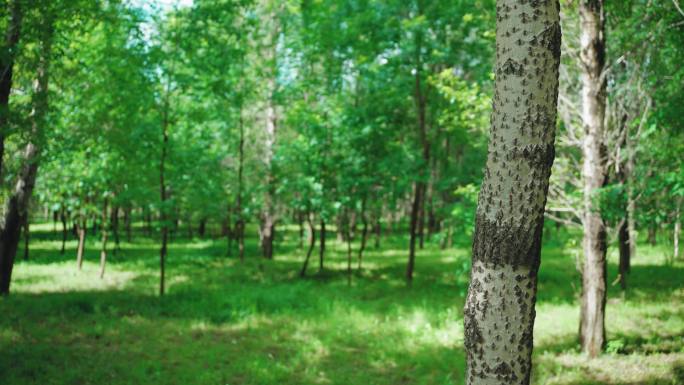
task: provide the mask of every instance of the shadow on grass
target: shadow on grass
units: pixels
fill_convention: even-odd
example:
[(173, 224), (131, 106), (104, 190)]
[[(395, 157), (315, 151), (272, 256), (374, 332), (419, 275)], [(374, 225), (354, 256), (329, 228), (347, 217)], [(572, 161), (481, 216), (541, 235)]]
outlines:
[[(137, 236), (135, 244), (123, 243), (119, 254), (110, 253), (108, 264), (120, 270), (137, 272), (121, 290), (29, 294), (18, 292), (0, 302), (0, 383), (10, 385), (31, 383), (52, 384), (101, 383), (122, 384), (317, 384), (461, 384), (463, 379), (462, 311), (469, 270), (468, 247), (444, 251), (429, 243), (418, 255), (414, 284), (410, 288), (405, 283), (406, 239), (402, 236), (383, 240), (380, 251), (369, 246), (361, 273), (356, 271), (356, 253), (351, 285), (347, 286), (346, 247), (331, 240), (326, 256), (326, 269), (318, 275), (317, 255), (313, 256), (309, 277), (301, 279), (297, 276), (306, 251), (297, 247), (297, 235), (283, 234), (285, 242), (277, 247), (276, 261), (261, 260), (256, 237), (248, 238), (245, 264), (226, 256), (226, 239), (181, 241), (171, 244), (167, 267), (169, 291), (165, 298), (157, 298), (158, 242)], [(558, 242), (546, 244), (539, 279), (539, 301), (540, 305), (575, 305), (580, 281), (572, 259)], [(634, 265), (625, 301), (665, 301), (672, 291), (682, 287), (683, 266)], [(674, 353), (683, 348), (681, 337), (675, 344), (666, 342), (677, 337), (675, 328), (655, 337), (626, 332), (609, 336), (624, 344), (617, 357)], [(42, 230), (32, 238), (37, 243), (25, 268), (75, 261), (75, 242), (71, 240), (66, 255), (59, 255), (59, 236)], [(574, 331), (564, 330), (537, 347), (537, 355), (576, 355), (577, 343)], [(86, 260), (97, 263), (99, 255), (97, 238), (89, 234)], [(19, 284), (29, 286), (49, 277), (36, 269)], [(575, 385), (600, 383), (589, 373), (581, 373), (582, 379), (556, 382)], [(682, 316), (679, 310), (662, 310), (650, 317), (661, 320)], [(682, 364), (674, 367), (672, 376), (682, 379)], [(550, 361), (539, 363), (543, 368), (557, 364)], [(615, 276), (615, 264), (609, 265), (609, 275)], [(656, 377), (651, 381), (629, 383), (658, 384)], [(620, 291), (610, 288), (609, 294), (614, 297)], [(607, 379), (608, 384), (628, 383)]]

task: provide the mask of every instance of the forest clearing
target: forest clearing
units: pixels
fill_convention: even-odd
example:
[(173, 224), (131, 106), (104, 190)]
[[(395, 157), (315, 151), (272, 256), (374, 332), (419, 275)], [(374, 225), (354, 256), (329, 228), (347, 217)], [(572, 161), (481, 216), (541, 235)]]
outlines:
[[(462, 384), (465, 359), (463, 348), (463, 306), (468, 283), (469, 239), (460, 239), (456, 248), (444, 250), (431, 243), (418, 255), (420, 261), (412, 288), (407, 288), (403, 279), (406, 237), (390, 236), (381, 240), (380, 248), (370, 247), (361, 273), (354, 268), (350, 287), (346, 278), (346, 244), (331, 243), (328, 270), (301, 280), (298, 275), (302, 260), (297, 231), (286, 231), (273, 262), (259, 258), (258, 244), (248, 241), (245, 264), (224, 255), (224, 241), (180, 238), (169, 246), (168, 293), (162, 300), (155, 295), (158, 276), (156, 240), (136, 236), (133, 243), (122, 242), (120, 252), (112, 256), (105, 279), (99, 279), (99, 258), (96, 241), (90, 244), (82, 272), (75, 272), (73, 256), (77, 244), (70, 240), (67, 254), (59, 256), (61, 239), (49, 223), (36, 226), (30, 261), (17, 263), (14, 294), (1, 303), (0, 367), (4, 384), (307, 384)], [(680, 384), (684, 379), (684, 262), (671, 265), (664, 259), (665, 245), (646, 246), (634, 262), (631, 279), (635, 288), (624, 295), (618, 290), (609, 290), (607, 324), (608, 336), (607, 353), (597, 360), (588, 360), (578, 349), (576, 339), (581, 278), (574, 268), (573, 248), (565, 248), (570, 234), (549, 232), (540, 269), (535, 345), (533, 384)], [(617, 251), (609, 251), (609, 282), (617, 276)]]

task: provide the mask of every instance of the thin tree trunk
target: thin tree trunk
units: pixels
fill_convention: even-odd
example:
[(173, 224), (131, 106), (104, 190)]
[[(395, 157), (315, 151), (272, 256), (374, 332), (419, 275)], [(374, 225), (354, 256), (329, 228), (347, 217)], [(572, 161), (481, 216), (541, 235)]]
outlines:
[(233, 228), (234, 226), (231, 225), (231, 219), (232, 215), (231, 214), (232, 209), (229, 205), (226, 217), (223, 222), (223, 234), (226, 238), (227, 242), (227, 256), (230, 257), (232, 256), (232, 252), (233, 242), (237, 237)]
[(44, 129), (46, 117), (48, 110), (48, 98), (49, 62), (51, 54), (53, 29), (53, 17), (48, 12), (45, 16), (45, 22), (40, 31), (41, 39), (39, 45), (39, 61), (37, 71), (37, 76), (34, 86), (33, 109), (31, 113), (31, 125), (29, 141), (24, 150), (24, 163), (13, 191), (6, 203), (4, 212), (5, 216), (0, 227), (0, 296), (9, 294), (12, 272), (17, 250), (22, 226), (28, 213), (28, 207), (34, 187), (38, 169), (40, 150), (37, 145), (41, 133)]
[(100, 276), (101, 280), (104, 276), (106, 263), (107, 253), (108, 227), (107, 224), (108, 202), (108, 198), (105, 198), (103, 204), (102, 218), (101, 235), (100, 265)]
[(264, 206), (261, 217), (260, 234), (261, 247), (263, 257), (267, 259), (273, 259), (273, 246), (275, 234), (276, 218), (274, 199), (275, 199), (275, 178), (273, 168), (273, 160), (277, 136), (278, 120), (278, 114), (276, 102), (278, 68), (277, 51), (277, 41), (280, 34), (280, 28), (277, 15), (274, 13), (272, 17), (273, 29), (268, 45), (265, 56), (268, 61), (270, 72), (267, 81), (267, 90), (268, 94), (267, 98), (264, 151), (264, 163), (266, 170), (266, 184), (264, 192)]
[(120, 249), (119, 225), (119, 210), (120, 210), (119, 206), (113, 206), (111, 214), (111, 219), (110, 224), (112, 232), (115, 242), (115, 246), (114, 253), (116, 254)]
[(324, 269), (324, 256), (325, 252), (326, 230), (326, 225), (325, 221), (321, 216), (320, 227), (320, 239), (319, 262), (319, 273), (323, 271)]
[(298, 211), (297, 219), (299, 228), (299, 241), (298, 248), (301, 249), (303, 248), (304, 235), (303, 214), (301, 211)]
[(617, 144), (618, 154), (615, 167), (617, 180), (622, 186), (626, 186), (628, 201), (625, 207), (624, 215), (618, 226), (618, 241), (619, 257), (618, 280), (623, 291), (627, 290), (627, 276), (630, 270), (631, 260), (632, 242), (630, 238), (630, 233), (629, 224), (631, 220), (629, 206), (632, 202), (631, 195), (632, 190), (630, 178), (631, 174), (631, 154), (624, 162), (621, 155), (623, 146), (630, 154), (634, 150), (630, 147), (628, 117), (625, 113), (620, 121), (620, 135), (623, 139)]
[[(425, 166), (429, 168), (430, 160), (430, 146), (428, 138), (426, 119), (426, 111), (427, 99), (423, 84), (422, 57), (423, 33), (419, 30), (415, 35), (415, 63), (416, 67), (414, 77), (415, 81), (414, 94), (414, 100), (417, 112), (417, 123), (418, 133), (422, 150), (422, 160)], [(411, 213), (409, 256), (406, 273), (407, 284), (411, 284), (413, 279), (413, 274), (415, 263), (415, 249), (416, 237), (419, 237), (419, 245), (422, 250), (423, 246), (423, 237), (425, 202), (425, 193), (426, 187), (423, 175), (419, 175), (418, 179), (415, 183), (414, 197)], [(423, 9), (423, 0), (418, 0), (418, 16), (422, 15)]]
[(649, 225), (648, 229), (647, 238), (648, 243), (652, 246), (656, 246), (657, 244), (657, 226), (654, 222)]
[[(417, 232), (419, 248), (420, 250), (424, 250), (425, 230), (425, 225), (426, 203), (426, 191), (423, 191), (419, 204), (418, 215), (418, 227)], [(423, 189), (426, 190), (427, 186), (423, 185)]]
[(245, 132), (244, 127), (244, 122), (242, 114), (242, 104), (239, 105), (239, 145), (238, 152), (239, 156), (238, 171), (238, 183), (235, 212), (237, 217), (236, 228), (238, 240), (239, 256), (240, 261), (244, 262), (244, 239), (245, 223), (242, 212), (243, 186), (244, 160), (244, 148), (245, 140), (244, 136)]
[(206, 218), (202, 218), (199, 223), (198, 228), (198, 235), (201, 237), (199, 238), (204, 238), (206, 233), (206, 226), (207, 220)]
[(5, 145), (4, 147), (5, 136), (8, 128), (9, 114), (9, 100), (11, 92), (13, 78), (14, 60), (20, 36), (22, 17), (22, 11), (20, 7), (21, 0), (13, 0), (9, 2), (8, 7), (10, 18), (5, 36), (5, 40), (4, 49), (7, 55), (0, 55), (0, 70), (2, 70), (0, 78), (0, 188), (2, 185), (3, 165)]
[(447, 249), (451, 249), (453, 246), (453, 224), (450, 220), (447, 226), (447, 230), (444, 238), (442, 242), (442, 248), (443, 250)]
[(410, 225), (410, 233), (409, 256), (406, 273), (406, 278), (408, 283), (411, 284), (413, 278), (413, 274), (415, 263), (415, 255), (417, 231), (419, 219), (420, 203), (422, 199), (422, 183), (416, 181), (414, 189), (414, 197), (412, 205)]
[(273, 247), (275, 232), (275, 225), (274, 216), (269, 215), (265, 214), (261, 225), (261, 229), (260, 233), (261, 237), (261, 244), (262, 254), (264, 258), (269, 259), (273, 259)]
[(365, 250), (367, 241), (368, 233), (368, 221), (366, 215), (366, 201), (364, 198), (362, 205), (361, 217), (362, 223), (362, 227), (360, 245), (358, 252), (358, 267), (359, 273), (362, 268), (363, 254)]
[(595, 202), (594, 196), (597, 190), (603, 187), (606, 181), (606, 152), (604, 142), (604, 129), (606, 89), (604, 71), (605, 56), (604, 15), (603, 0), (588, 0), (580, 2), (581, 41), (580, 60), (582, 87), (582, 117), (584, 128), (584, 135), (582, 148), (583, 154), (583, 239), (584, 264), (582, 274), (583, 284), (580, 317), (580, 338), (582, 349), (589, 357), (595, 357), (599, 355), (605, 343), (606, 264), (606, 231), (603, 219)]
[(77, 263), (78, 271), (82, 269), (83, 260), (85, 247), (86, 231), (86, 220), (84, 215), (81, 223), (75, 222), (76, 226), (77, 236), (78, 234), (77, 258)]
[(162, 137), (160, 162), (159, 167), (160, 207), (161, 236), (160, 259), (160, 276), (159, 295), (163, 296), (165, 292), (165, 263), (167, 254), (168, 232), (168, 221), (166, 204), (167, 198), (167, 193), (165, 177), (165, 164), (167, 155), (167, 151), (169, 139), (168, 131), (169, 121), (169, 112), (170, 106), (169, 104), (170, 82), (169, 80), (163, 114), (161, 131)]
[(561, 33), (558, 1), (497, 0), (496, 59), (496, 77), (487, 165), (478, 203), (472, 253), (473, 258), (469, 289), (464, 312), (465, 340), (467, 363), (466, 381), (468, 385), (529, 385), (532, 365), (533, 331), (545, 203), (548, 192), (548, 183), (555, 152), (554, 147)]
[(316, 231), (310, 216), (310, 213), (307, 212), (306, 217), (307, 222), (309, 226), (309, 242), (310, 240), (309, 246), (305, 260), (303, 265), (300, 271), (300, 277), (305, 277), (309, 262), (315, 246), (316, 236)]
[(244, 262), (245, 248), (245, 224), (244, 220), (241, 219), (238, 223), (236, 228), (238, 241), (238, 250), (239, 258), (241, 262)]
[(633, 194), (633, 189), (630, 187), (628, 198), (627, 209), (628, 233), (629, 238), (630, 242), (630, 258), (628, 268), (628, 272), (631, 268), (631, 260), (636, 258), (637, 246), (636, 216), (636, 205), (635, 200)]
[(620, 223), (618, 229), (619, 255), (619, 280), (622, 290), (627, 290), (627, 275), (630, 270), (630, 258), (631, 244), (629, 236), (628, 225), (628, 218), (624, 218)]
[(126, 234), (126, 239), (128, 243), (131, 243), (132, 236), (131, 233), (131, 209), (130, 207), (126, 207), (124, 211), (124, 223)]

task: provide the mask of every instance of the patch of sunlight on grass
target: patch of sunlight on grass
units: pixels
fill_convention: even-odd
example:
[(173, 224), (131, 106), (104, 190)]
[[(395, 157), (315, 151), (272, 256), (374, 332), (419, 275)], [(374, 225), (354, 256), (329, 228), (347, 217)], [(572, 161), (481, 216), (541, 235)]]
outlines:
[(293, 342), (299, 347), (297, 355), (296, 361), (304, 365), (311, 365), (315, 366), (324, 359), (329, 356), (330, 352), (325, 344), (317, 335), (316, 328), (309, 322), (300, 322), (291, 336)]
[(535, 346), (544, 346), (556, 344), (560, 341), (569, 339), (574, 341), (576, 339), (577, 327), (579, 320), (579, 307), (575, 304), (557, 304), (541, 303), (536, 306), (537, 313), (535, 322), (534, 339)]
[(545, 378), (544, 384), (555, 385), (600, 384), (680, 384), (676, 377), (678, 373), (673, 373), (673, 369), (684, 363), (681, 355), (671, 354), (658, 354), (646, 356), (640, 355), (604, 355), (595, 359), (589, 359), (585, 356), (574, 354), (564, 354), (558, 355), (546, 354), (538, 358), (544, 369), (537, 372), (536, 376)]
[(84, 291), (98, 291), (119, 290), (124, 288), (133, 280), (140, 275), (136, 272), (121, 270), (112, 265), (108, 265), (103, 278), (99, 278), (100, 270), (98, 263), (84, 262), (82, 270), (77, 270), (75, 262), (69, 261), (67, 262), (53, 263), (41, 265), (31, 265), (19, 263), (14, 267), (12, 291), (20, 293), (38, 293)]
[(201, 250), (209, 248), (213, 245), (213, 241), (209, 240), (204, 240), (202, 241), (197, 241), (189, 243), (186, 242), (182, 243), (171, 243), (167, 246), (169, 250)]
[(390, 257), (404, 257), (408, 255), (406, 251), (407, 250), (393, 249), (387, 249), (385, 250), (379, 251), (375, 251), (374, 254), (375, 256)]
[(21, 339), (21, 335), (18, 331), (8, 327), (3, 327), (5, 328), (0, 328), (0, 343), (10, 343), (15, 342)]
[[(40, 223), (32, 223), (30, 227), (31, 232), (52, 232), (55, 230), (54, 225), (52, 222), (44, 222)], [(56, 229), (58, 232), (61, 231), (61, 227), (59, 224)]]
[(174, 287), (179, 286), (183, 284), (188, 282), (190, 278), (186, 275), (172, 275), (167, 279), (166, 283), (166, 287), (169, 292), (171, 292), (172, 291)]
[(407, 335), (406, 342), (407, 343), (406, 350), (414, 350), (430, 346), (435, 347), (452, 348), (460, 346), (463, 341), (463, 320), (459, 317), (457, 318), (450, 314), (440, 321), (431, 320), (427, 312), (421, 309), (417, 309), (405, 316), (399, 316), (396, 322), (396, 327)]

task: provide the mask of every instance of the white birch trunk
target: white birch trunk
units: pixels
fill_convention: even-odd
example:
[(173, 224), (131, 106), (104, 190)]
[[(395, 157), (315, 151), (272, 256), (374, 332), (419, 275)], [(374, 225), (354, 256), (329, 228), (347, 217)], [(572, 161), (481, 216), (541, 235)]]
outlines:
[(560, 8), (557, 0), (522, 1), (518, 0), (497, 0), (496, 78), (487, 166), (478, 204), (470, 285), (464, 313), (467, 366), (466, 380), (469, 385), (529, 384), (532, 365), (533, 329), (544, 209), (548, 192), (548, 184), (555, 153), (554, 143), (557, 106), (561, 32), (559, 14)]

